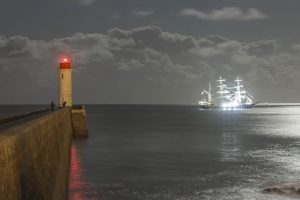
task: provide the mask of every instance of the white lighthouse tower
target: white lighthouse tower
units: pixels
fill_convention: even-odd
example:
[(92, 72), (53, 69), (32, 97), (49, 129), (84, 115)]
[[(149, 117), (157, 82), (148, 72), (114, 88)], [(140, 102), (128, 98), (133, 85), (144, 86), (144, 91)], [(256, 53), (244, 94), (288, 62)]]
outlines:
[(65, 105), (71, 107), (72, 105), (72, 74), (73, 68), (72, 70), (71, 65), (69, 61), (65, 58), (62, 63), (60, 63), (59, 73), (60, 81), (60, 93), (59, 106), (62, 107), (63, 107), (64, 102), (66, 102)]

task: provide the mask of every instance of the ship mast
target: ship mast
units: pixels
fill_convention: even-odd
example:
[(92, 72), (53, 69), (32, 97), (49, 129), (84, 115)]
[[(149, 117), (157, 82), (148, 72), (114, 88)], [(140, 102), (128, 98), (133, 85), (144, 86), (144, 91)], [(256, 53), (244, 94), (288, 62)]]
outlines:
[(212, 100), (211, 89), (211, 85), (209, 80), (209, 85), (208, 98), (208, 102), (210, 102), (211, 104)]
[(212, 98), (211, 89), (211, 85), (209, 80), (209, 90), (208, 91), (204, 90), (202, 91), (202, 95), (204, 91), (208, 96), (207, 97), (207, 103), (212, 103)]
[[(227, 108), (252, 108), (253, 104), (252, 101), (253, 97), (244, 89), (242, 84), (241, 83), (242, 80), (237, 76), (237, 80), (233, 80), (236, 82), (235, 84), (227, 83), (224, 78), (223, 80), (220, 75), (220, 79), (216, 81), (219, 82), (217, 94), (217, 98), (222, 99), (217, 102), (217, 106), (218, 104), (222, 107), (226, 109)], [(208, 95), (202, 99), (199, 103), (204, 108), (214, 108), (215, 106), (213, 102), (217, 99), (213, 99), (213, 95), (211, 92), (211, 84), (209, 80), (209, 87), (208, 91), (204, 90), (203, 89), (202, 94), (206, 93)]]
[(241, 80), (237, 77), (237, 80), (234, 81), (238, 83), (237, 84), (235, 87), (236, 88), (235, 95), (235, 101), (240, 104), (242, 103), (241, 88), (244, 86), (240, 85), (240, 81), (243, 81)]
[(220, 79), (216, 81), (220, 82), (218, 86), (216, 86), (220, 88), (219, 89), (217, 92), (219, 94), (218, 98), (221, 98), (222, 103), (223, 103), (223, 99), (227, 97), (223, 95), (226, 94), (230, 93), (229, 92), (229, 91), (225, 89), (227, 89), (226, 85), (223, 84), (223, 81), (225, 81), (225, 79), (222, 79), (220, 75)]

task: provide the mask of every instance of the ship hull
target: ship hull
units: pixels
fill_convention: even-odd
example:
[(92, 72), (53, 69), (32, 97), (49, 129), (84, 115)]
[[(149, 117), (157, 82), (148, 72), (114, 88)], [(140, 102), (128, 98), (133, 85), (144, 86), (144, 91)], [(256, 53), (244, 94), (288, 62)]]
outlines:
[(236, 106), (226, 107), (219, 105), (200, 105), (200, 108), (203, 109), (220, 109), (224, 110), (225, 108), (225, 110), (238, 109), (250, 109), (256, 104), (243, 104)]

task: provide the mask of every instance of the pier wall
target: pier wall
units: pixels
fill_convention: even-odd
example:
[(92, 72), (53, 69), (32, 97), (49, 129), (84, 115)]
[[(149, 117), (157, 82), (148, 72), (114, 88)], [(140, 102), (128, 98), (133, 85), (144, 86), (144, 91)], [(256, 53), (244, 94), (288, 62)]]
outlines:
[(69, 172), (70, 158), (70, 150), (73, 131), (71, 115), (71, 109), (67, 107), (47, 114), (39, 118), (0, 132), (0, 200), (13, 200), (18, 199), (27, 200), (39, 200), (43, 199), (48, 200), (60, 200), (67, 199), (68, 193)]
[(89, 134), (88, 133), (88, 128), (87, 124), (86, 115), (85, 106), (74, 106), (71, 108), (72, 118), (72, 122), (73, 128), (74, 138), (87, 138)]

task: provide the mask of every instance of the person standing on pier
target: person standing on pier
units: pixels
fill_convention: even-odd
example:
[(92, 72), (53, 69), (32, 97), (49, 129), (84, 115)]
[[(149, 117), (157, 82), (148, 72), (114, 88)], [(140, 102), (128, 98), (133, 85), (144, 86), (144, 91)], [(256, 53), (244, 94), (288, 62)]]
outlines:
[(54, 104), (52, 100), (51, 103), (51, 110), (54, 111)]

